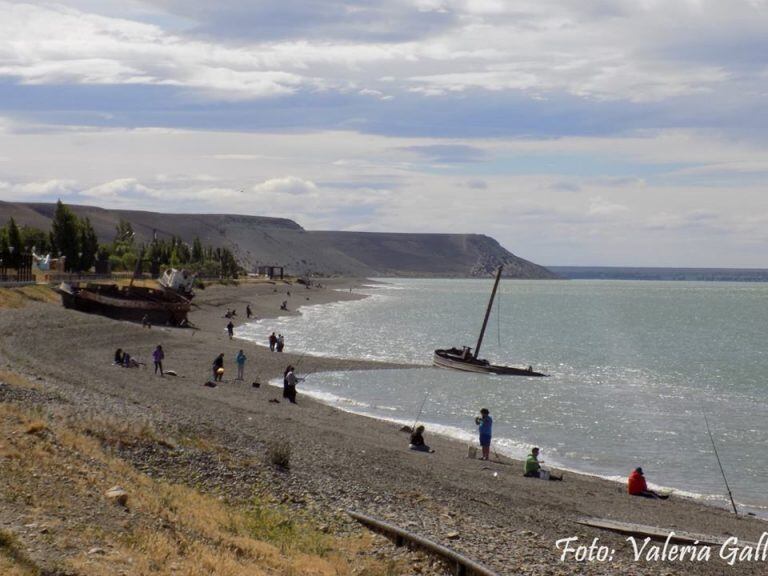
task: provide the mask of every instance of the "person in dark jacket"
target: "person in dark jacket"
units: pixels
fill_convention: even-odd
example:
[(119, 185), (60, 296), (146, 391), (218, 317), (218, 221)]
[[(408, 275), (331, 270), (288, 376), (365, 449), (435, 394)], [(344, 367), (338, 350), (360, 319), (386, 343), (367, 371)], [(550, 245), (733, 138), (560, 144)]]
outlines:
[(435, 453), (425, 442), (423, 435), (425, 428), (423, 425), (420, 425), (411, 433), (409, 447), (412, 450), (426, 452), (431, 453)]
[(212, 364), (212, 372), (214, 381), (222, 381), (223, 376), (224, 372), (224, 353), (220, 353), (214, 360)]

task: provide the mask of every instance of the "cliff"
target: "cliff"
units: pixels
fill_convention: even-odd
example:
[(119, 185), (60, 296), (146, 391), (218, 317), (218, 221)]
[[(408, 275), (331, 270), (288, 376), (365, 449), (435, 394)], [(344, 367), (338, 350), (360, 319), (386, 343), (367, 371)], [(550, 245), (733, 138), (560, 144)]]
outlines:
[[(111, 210), (89, 206), (68, 205), (80, 217), (89, 217), (102, 243), (113, 240), (117, 223), (122, 219), (132, 223), (137, 242), (150, 242), (155, 231), (160, 239), (176, 235), (189, 242), (197, 235), (204, 244), (229, 247), (248, 270), (258, 264), (284, 265), (288, 274), (300, 275), (307, 273), (344, 276), (392, 276), (459, 277), (489, 276), (500, 263), (505, 265), (505, 276), (519, 278), (556, 278), (555, 274), (544, 268), (514, 255), (489, 236), (474, 234), (442, 234), (380, 233), (326, 231), (308, 231), (290, 219), (222, 214), (169, 214), (141, 211)], [(12, 215), (18, 224), (49, 230), (55, 204), (16, 203), (0, 202), (0, 223), (4, 224)]]

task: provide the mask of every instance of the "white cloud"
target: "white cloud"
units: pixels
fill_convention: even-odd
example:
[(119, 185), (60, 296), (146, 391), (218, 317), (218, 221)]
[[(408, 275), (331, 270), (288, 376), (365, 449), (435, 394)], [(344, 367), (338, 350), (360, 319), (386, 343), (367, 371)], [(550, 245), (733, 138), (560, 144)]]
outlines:
[(589, 206), (587, 213), (594, 216), (611, 216), (628, 210), (628, 207), (623, 205), (605, 201), (602, 197), (594, 197), (590, 199)]
[(259, 194), (287, 194), (295, 196), (300, 196), (313, 195), (317, 194), (318, 190), (316, 183), (292, 176), (285, 176), (287, 177), (274, 178), (253, 186), (253, 191)]
[[(242, 40), (238, 44), (169, 31), (160, 25), (131, 20), (114, 8), (123, 17), (111, 17), (50, 4), (38, 5), (0, 1), (0, 76), (14, 77), (27, 84), (140, 84), (173, 86), (190, 89), (203, 96), (219, 100), (248, 100), (289, 95), (301, 90), (355, 90), (362, 95), (391, 100), (394, 90), (409, 90), (429, 96), (473, 90), (522, 92), (531, 98), (541, 98), (543, 93), (566, 93), (587, 99), (653, 102), (720, 89), (742, 90), (746, 84), (765, 91), (762, 63), (745, 73), (742, 62), (708, 61), (705, 57), (707, 32), (718, 30), (716, 40), (736, 46), (740, 30), (754, 35), (768, 24), (766, 11), (737, 2), (727, 8), (709, 2), (705, 9), (682, 3), (670, 5), (653, 2), (638, 4), (523, 0), (514, 3), (495, 0), (416, 0), (408, 9), (424, 13), (451, 14), (442, 26), (421, 37), (386, 43), (369, 40), (324, 39)], [(670, 46), (682, 42), (689, 57), (681, 59)], [(383, 15), (396, 7), (380, 6)]]
[(86, 197), (93, 198), (101, 198), (101, 199), (122, 197), (127, 196), (159, 196), (161, 193), (142, 184), (134, 178), (123, 178), (100, 184), (82, 191), (81, 194)]

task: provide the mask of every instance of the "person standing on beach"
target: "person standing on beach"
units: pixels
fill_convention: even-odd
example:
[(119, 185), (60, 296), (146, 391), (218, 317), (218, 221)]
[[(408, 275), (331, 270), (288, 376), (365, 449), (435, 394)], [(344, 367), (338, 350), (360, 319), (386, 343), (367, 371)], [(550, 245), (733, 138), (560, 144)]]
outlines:
[(247, 319), (250, 319), (252, 316), (252, 310), (249, 303), (248, 305), (247, 303), (246, 310)]
[(284, 347), (285, 343), (284, 338), (282, 334), (279, 334), (277, 337), (276, 348), (277, 352), (283, 352)]
[(475, 422), (479, 429), (479, 440), (482, 450), (482, 456), (481, 460), (489, 460), (490, 448), (492, 436), (492, 427), (493, 421), (487, 408), (483, 408), (480, 412), (481, 416), (475, 418)]
[(296, 386), (299, 381), (303, 381), (303, 379), (295, 376), (295, 368), (290, 364), (286, 369), (284, 376), (284, 389), (283, 396), (288, 399), (290, 403), (296, 404), (296, 397), (297, 393)]
[(224, 353), (220, 353), (214, 360), (212, 364), (212, 368), (213, 378), (214, 381), (221, 381), (223, 376), (224, 370)]
[(242, 349), (238, 353), (236, 357), (237, 371), (237, 376), (236, 380), (243, 380), (244, 366), (247, 358)]
[(227, 330), (230, 341), (233, 337), (234, 333), (234, 325), (231, 319), (227, 325)]
[(153, 352), (154, 370), (155, 375), (159, 372), (161, 377), (164, 377), (162, 362), (164, 358), (164, 352), (161, 345), (158, 345)]
[(269, 345), (270, 351), (274, 352), (277, 342), (277, 337), (274, 331), (269, 337)]

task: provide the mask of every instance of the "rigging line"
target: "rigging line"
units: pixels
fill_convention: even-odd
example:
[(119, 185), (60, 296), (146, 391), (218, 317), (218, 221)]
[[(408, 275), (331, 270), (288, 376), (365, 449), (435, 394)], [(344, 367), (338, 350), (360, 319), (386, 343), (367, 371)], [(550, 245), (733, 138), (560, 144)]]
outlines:
[(738, 515), (737, 508), (722, 465), (710, 428), (707, 416), (703, 404), (700, 402), (702, 412), (709, 437), (716, 457), (717, 462), (721, 472), (729, 498), (733, 508), (734, 514)]
[(497, 338), (499, 350), (501, 350), (501, 297), (504, 291), (501, 291), (499, 295), (497, 306)]

